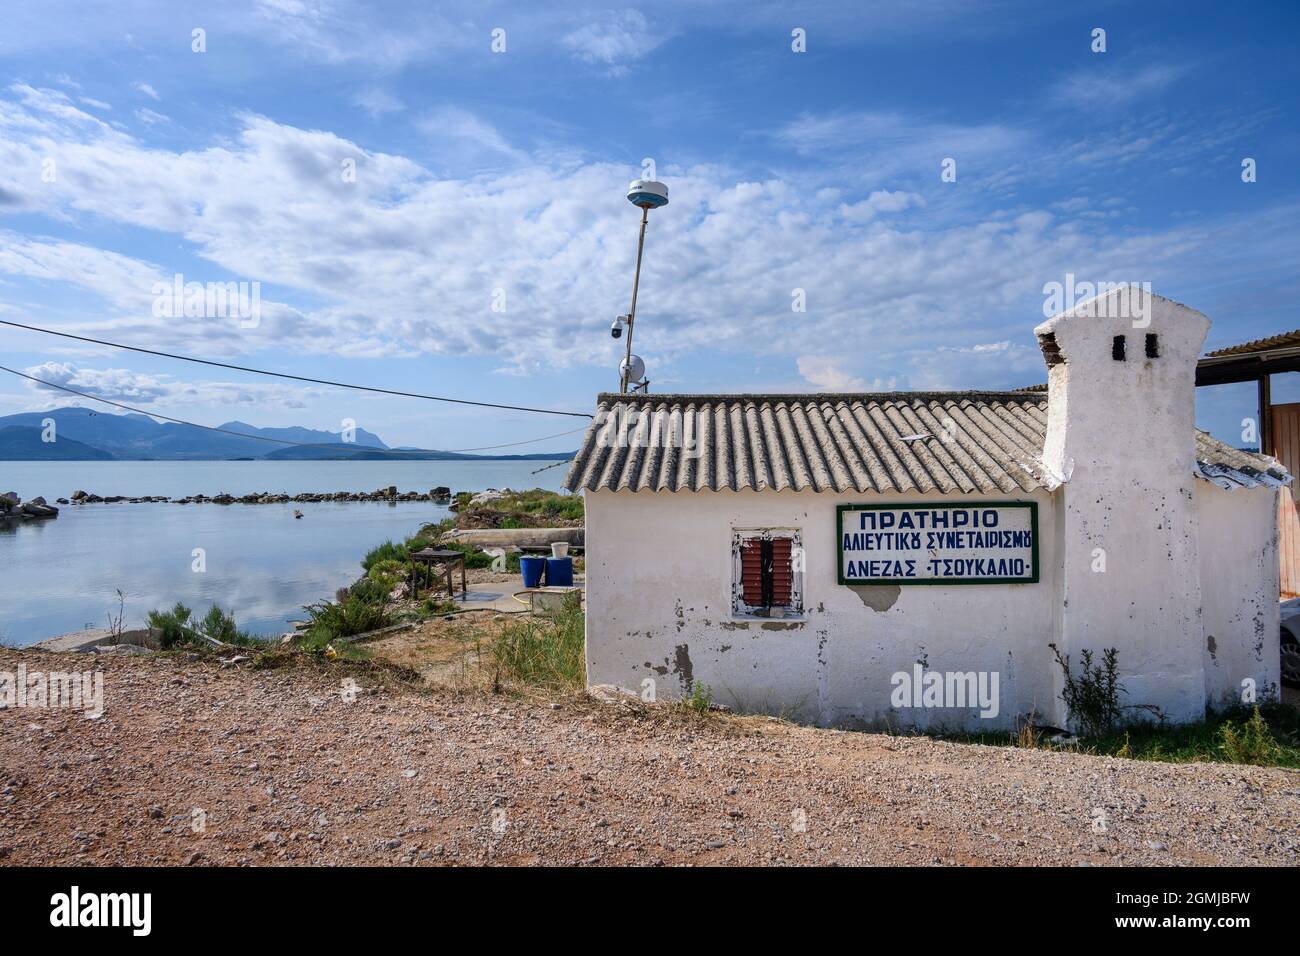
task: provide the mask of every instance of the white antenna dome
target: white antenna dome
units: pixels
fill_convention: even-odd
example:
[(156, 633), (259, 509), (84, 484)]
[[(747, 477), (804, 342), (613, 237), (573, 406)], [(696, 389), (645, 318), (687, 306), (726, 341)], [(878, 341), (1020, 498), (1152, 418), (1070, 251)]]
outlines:
[(638, 355), (630, 355), (630, 361), (625, 359), (620, 365), (620, 373), (625, 376), (628, 383), (637, 383), (644, 379), (646, 370), (644, 361)]
[(661, 207), (668, 203), (668, 188), (664, 183), (650, 180), (637, 180), (630, 183), (627, 196), (630, 202), (639, 207), (648, 209)]

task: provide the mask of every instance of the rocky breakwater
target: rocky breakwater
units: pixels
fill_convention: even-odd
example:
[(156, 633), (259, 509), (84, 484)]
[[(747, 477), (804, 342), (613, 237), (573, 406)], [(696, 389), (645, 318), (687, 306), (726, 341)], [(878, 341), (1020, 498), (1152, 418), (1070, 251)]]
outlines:
[(395, 485), (370, 491), (348, 491), (293, 494), (262, 492), (236, 496), (225, 493), (209, 496), (200, 494), (178, 498), (166, 496), (101, 496), (81, 490), (75, 491), (70, 499), (58, 499), (60, 503), (78, 505), (105, 503), (135, 503), (214, 504), (218, 505), (341, 502), (408, 502), (427, 501), (446, 504), (450, 502), (452, 496), (449, 488), (442, 486), (423, 492), (417, 491), (399, 492)]
[(11, 491), (0, 494), (0, 520), (20, 520), (53, 518), (58, 516), (60, 508), (47, 504), (45, 498), (39, 496), (26, 502), (22, 501), (19, 495)]

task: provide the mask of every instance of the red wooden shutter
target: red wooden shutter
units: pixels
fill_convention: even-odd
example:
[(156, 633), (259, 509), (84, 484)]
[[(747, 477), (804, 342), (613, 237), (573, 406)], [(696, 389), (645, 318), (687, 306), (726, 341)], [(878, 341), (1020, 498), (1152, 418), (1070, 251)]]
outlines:
[(742, 596), (745, 604), (753, 607), (762, 606), (763, 598), (761, 563), (761, 550), (762, 540), (759, 536), (745, 539), (742, 543), (741, 553)]
[(772, 594), (773, 606), (789, 606), (792, 601), (793, 575), (792, 568), (792, 540), (787, 537), (772, 538), (773, 562)]
[[(772, 569), (770, 581), (771, 606), (786, 607), (792, 603), (793, 585), (793, 573), (792, 564), (793, 542), (789, 537), (777, 537), (770, 540), (772, 555)], [(762, 549), (764, 541), (762, 537), (745, 538), (741, 546), (742, 596), (745, 604), (752, 607), (764, 607), (764, 579), (762, 563)]]

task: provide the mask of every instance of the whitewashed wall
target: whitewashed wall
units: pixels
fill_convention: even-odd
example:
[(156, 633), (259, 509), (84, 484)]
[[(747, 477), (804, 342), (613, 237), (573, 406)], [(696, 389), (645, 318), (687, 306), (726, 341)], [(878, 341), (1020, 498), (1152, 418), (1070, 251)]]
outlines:
[[(1062, 591), (1059, 492), (1012, 496), (981, 496), (981, 500), (1033, 500), (1039, 503), (1041, 580), (1036, 584), (850, 588), (836, 583), (836, 506), (868, 499), (811, 492), (621, 492), (586, 492), (587, 683), (613, 685), (640, 695), (648, 678), (660, 700), (682, 696), (695, 681), (708, 686), (716, 700), (743, 711), (780, 714), (800, 721), (831, 726), (985, 730), (1013, 728), (1017, 717), (1036, 711), (1040, 718), (1063, 725), (1059, 668), (1048, 645), (1059, 638)], [(1143, 643), (1126, 601), (1092, 605), (1094, 652), (1117, 643), (1130, 701), (1158, 705), (1187, 720), (1185, 680), (1163, 695), (1159, 683), (1133, 671), (1138, 666), (1158, 674), (1176, 665), (1183, 674), (1187, 646), (1204, 652), (1204, 701), (1230, 704), (1244, 677), (1253, 677), (1263, 694), (1278, 687), (1277, 565), (1274, 493), (1265, 489), (1225, 491), (1198, 479), (1193, 484), (1201, 545), (1200, 591), (1205, 606), (1179, 612), (1197, 622), (1165, 660), (1164, 641)], [(731, 530), (762, 527), (799, 527), (806, 553), (803, 620), (735, 620), (731, 610)], [(911, 670), (918, 660), (929, 670), (998, 672), (1000, 714), (981, 719), (974, 709), (893, 708), (891, 675)], [(962, 498), (930, 495), (870, 496), (871, 503), (940, 502), (960, 505)], [(1101, 577), (1134, 570), (1111, 566)]]
[[(1051, 495), (978, 496), (978, 500), (1038, 500), (1043, 579), (1037, 584), (850, 588), (836, 583), (836, 504), (860, 502), (864, 497), (800, 492), (586, 492), (587, 655), (589, 684), (611, 684), (639, 694), (647, 677), (661, 699), (679, 696), (695, 681), (709, 686), (716, 700), (746, 711), (775, 713), (818, 724), (858, 726), (888, 722), (897, 726), (994, 728), (1013, 727), (1016, 714), (1034, 710), (1050, 715), (1055, 709), (1050, 642), (1057, 589)], [(792, 526), (801, 529), (806, 558), (803, 620), (735, 620), (731, 612), (732, 529)], [(998, 671), (1001, 708), (996, 719), (971, 718), (974, 711), (892, 709), (890, 675), (911, 669), (919, 659), (933, 671)], [(924, 495), (870, 497), (873, 503), (940, 502), (961, 505), (961, 498)]]
[(1226, 490), (1200, 480), (1195, 485), (1195, 501), (1201, 536), (1201, 560), (1200, 581), (1203, 606), (1203, 660), (1207, 701), (1217, 707), (1241, 703), (1242, 680), (1252, 679), (1259, 697), (1276, 694), (1280, 690), (1279, 605), (1280, 580), (1277, 521), (1278, 492), (1267, 488)]

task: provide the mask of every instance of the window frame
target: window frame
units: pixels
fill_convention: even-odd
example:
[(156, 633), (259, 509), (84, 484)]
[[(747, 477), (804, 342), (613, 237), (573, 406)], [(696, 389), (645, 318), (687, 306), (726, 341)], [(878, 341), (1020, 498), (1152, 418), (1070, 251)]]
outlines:
[[(803, 586), (804, 570), (798, 556), (803, 555), (806, 562), (806, 552), (803, 551), (801, 529), (779, 526), (778, 527), (732, 528), (731, 595), (731, 612), (734, 619), (801, 619), (804, 615), (804, 590)], [(791, 573), (790, 603), (766, 608), (760, 605), (748, 605), (744, 599), (742, 555), (743, 542), (755, 538), (773, 540), (782, 539), (791, 541), (790, 569)]]

